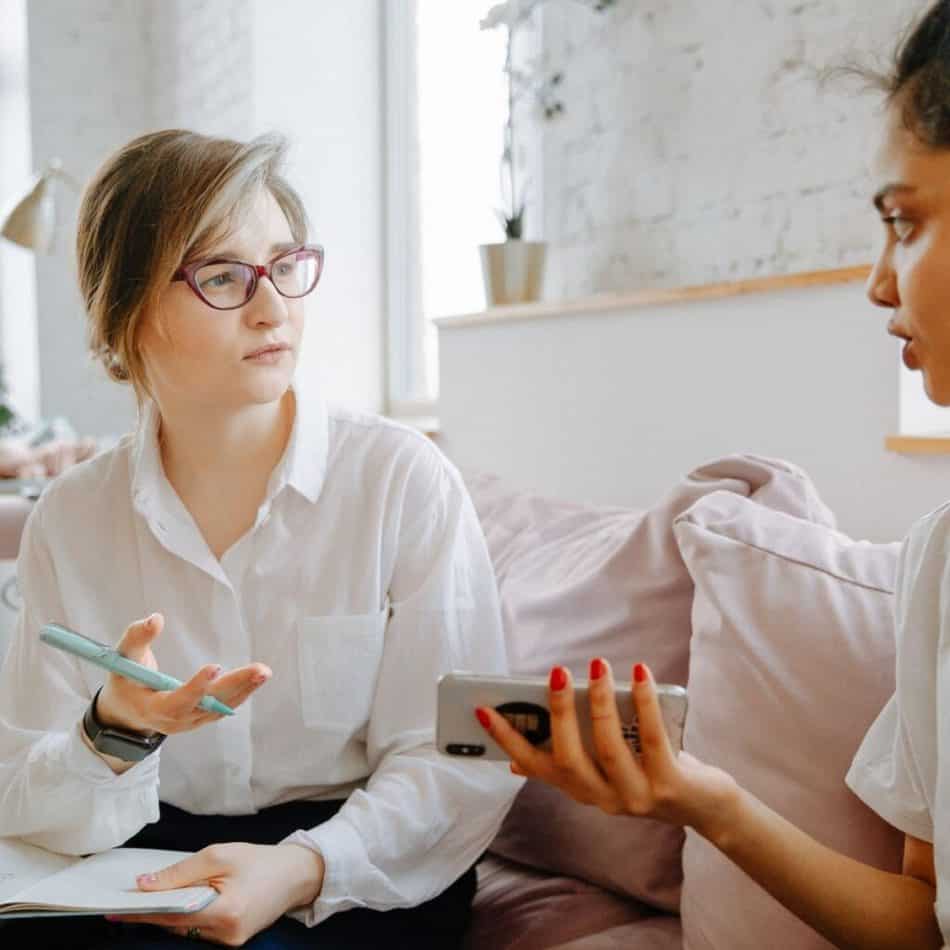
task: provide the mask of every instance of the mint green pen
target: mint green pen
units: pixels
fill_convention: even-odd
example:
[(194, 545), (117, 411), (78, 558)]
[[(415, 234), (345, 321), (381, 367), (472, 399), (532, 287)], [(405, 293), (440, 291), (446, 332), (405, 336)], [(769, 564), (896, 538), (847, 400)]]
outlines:
[[(115, 648), (99, 642), (54, 623), (48, 623), (41, 628), (40, 637), (43, 642), (72, 654), (116, 674), (158, 691), (173, 691), (184, 684), (175, 678), (148, 668), (119, 654)], [(205, 695), (198, 704), (202, 709), (221, 715), (234, 715), (234, 710), (214, 697)]]

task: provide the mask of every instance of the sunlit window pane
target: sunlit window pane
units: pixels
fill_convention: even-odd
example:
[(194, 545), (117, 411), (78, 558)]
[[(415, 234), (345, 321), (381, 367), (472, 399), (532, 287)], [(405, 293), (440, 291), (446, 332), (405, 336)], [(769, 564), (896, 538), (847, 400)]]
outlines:
[(430, 321), (434, 317), (479, 310), (485, 303), (477, 245), (504, 239), (494, 210), (500, 205), (499, 170), (507, 96), (504, 73), (505, 33), (503, 29), (481, 31), (478, 24), (496, 0), (418, 0), (417, 48), (421, 286), (426, 385), (430, 399), (435, 397), (438, 377), (437, 335)]

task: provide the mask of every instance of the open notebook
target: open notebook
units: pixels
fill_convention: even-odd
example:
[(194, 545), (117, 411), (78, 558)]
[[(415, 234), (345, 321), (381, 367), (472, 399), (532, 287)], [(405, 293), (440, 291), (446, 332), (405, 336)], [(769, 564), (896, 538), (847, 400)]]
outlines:
[(53, 853), (14, 839), (0, 839), (0, 920), (17, 917), (149, 913), (190, 913), (205, 908), (218, 894), (210, 886), (197, 886), (158, 892), (144, 892), (137, 889), (136, 879), (139, 874), (157, 871), (186, 857), (185, 852), (131, 848), (120, 848), (82, 858)]

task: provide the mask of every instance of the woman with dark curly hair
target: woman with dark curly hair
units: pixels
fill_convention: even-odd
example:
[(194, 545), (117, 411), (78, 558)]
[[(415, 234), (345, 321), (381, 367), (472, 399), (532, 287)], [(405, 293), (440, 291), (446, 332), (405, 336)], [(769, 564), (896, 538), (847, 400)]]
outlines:
[[(855, 793), (905, 836), (902, 874), (872, 868), (823, 846), (765, 806), (724, 772), (671, 749), (662, 726), (652, 675), (643, 663), (633, 667), (634, 692), (641, 725), (642, 756), (634, 757), (625, 745), (618, 724), (611, 669), (603, 659), (592, 660), (590, 700), (598, 751), (596, 761), (585, 754), (578, 738), (569, 671), (558, 666), (551, 672), (550, 691), (556, 756), (534, 749), (493, 710), (478, 710), (479, 719), (513, 759), (513, 771), (554, 784), (579, 801), (595, 804), (610, 813), (645, 816), (694, 828), (787, 907), (838, 947), (868, 950), (875, 948), (939, 948), (950, 935), (950, 657), (950, 503), (915, 523), (902, 550), (897, 593), (897, 682), (895, 695), (871, 727), (846, 779)], [(892, 73), (874, 77), (887, 95), (887, 105), (876, 162), (873, 201), (885, 229), (885, 243), (866, 287), (872, 303), (889, 310), (888, 332), (904, 341), (903, 362), (921, 373), (928, 397), (936, 404), (950, 407), (950, 0), (938, 0), (899, 47)]]

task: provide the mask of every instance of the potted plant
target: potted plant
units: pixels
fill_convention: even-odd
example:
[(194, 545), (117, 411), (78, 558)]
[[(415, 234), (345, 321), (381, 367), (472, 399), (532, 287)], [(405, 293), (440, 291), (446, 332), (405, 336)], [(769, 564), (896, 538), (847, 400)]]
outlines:
[[(506, 0), (492, 7), (480, 25), (482, 30), (503, 27), (507, 32), (504, 70), (507, 84), (507, 105), (500, 170), (504, 207), (497, 212), (505, 237), (504, 242), (480, 245), (480, 252), (487, 304), (493, 306), (531, 301), (539, 298), (547, 245), (545, 241), (524, 241), (524, 225), (526, 202), (526, 187), (518, 181), (515, 130), (515, 115), (518, 102), (527, 96), (540, 107), (542, 117), (548, 121), (564, 113), (564, 106), (557, 93), (563, 78), (563, 71), (545, 71), (517, 68), (514, 59), (515, 34), (531, 19), (534, 12), (546, 0)], [(578, 0), (584, 5), (600, 13), (614, 5), (618, 0)]]

